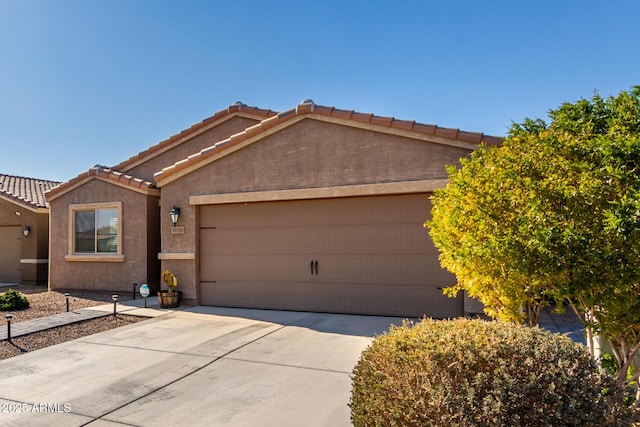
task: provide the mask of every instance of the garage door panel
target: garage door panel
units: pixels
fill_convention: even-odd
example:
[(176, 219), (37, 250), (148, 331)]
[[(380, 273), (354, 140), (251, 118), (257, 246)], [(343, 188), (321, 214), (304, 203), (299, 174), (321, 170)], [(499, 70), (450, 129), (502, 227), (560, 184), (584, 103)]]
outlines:
[(313, 280), (327, 282), (344, 282), (345, 277), (349, 277), (349, 282), (355, 284), (392, 284), (396, 283), (429, 285), (426, 266), (424, 257), (419, 255), (356, 255), (349, 256), (335, 255), (318, 257), (318, 273)]
[(435, 249), (431, 243), (424, 227), (413, 224), (381, 224), (383, 225), (319, 227), (312, 226), (304, 227), (292, 227), (241, 229), (236, 228), (226, 229), (202, 229), (203, 243), (202, 250), (211, 255), (228, 254), (303, 254), (317, 255), (326, 254), (350, 254), (355, 253), (370, 254), (417, 254), (434, 253)]
[(308, 243), (315, 240), (320, 236), (320, 231), (315, 230), (292, 228), (276, 228), (234, 229), (216, 229), (211, 232), (211, 240), (206, 249), (213, 255), (225, 254), (256, 255), (268, 253), (273, 254), (298, 254), (312, 251)]
[[(448, 318), (462, 309), (460, 299), (446, 297), (437, 288), (426, 288), (394, 286), (391, 293), (389, 286), (381, 286), (367, 285), (355, 286), (351, 283), (325, 283), (319, 284), (299, 283), (226, 281), (217, 283), (203, 283), (202, 292), (206, 298), (214, 299), (222, 306), (285, 310), (313, 311), (362, 314), (381, 314), (398, 316), (421, 317), (425, 315), (437, 318)], [(407, 306), (406, 301), (422, 301), (422, 304), (415, 304), (413, 308)]]
[[(269, 281), (298, 282), (302, 281), (321, 282), (343, 282), (345, 277), (350, 277), (350, 283), (377, 283), (381, 284), (400, 283), (411, 284), (420, 283), (426, 286), (442, 286), (442, 278), (449, 279), (447, 275), (440, 276), (431, 274), (423, 256), (372, 256), (368, 255), (344, 257), (339, 255), (335, 256), (313, 257), (299, 255), (295, 256), (263, 255), (219, 255), (201, 267), (201, 277), (203, 281), (214, 281), (220, 278), (237, 281)], [(318, 274), (312, 273), (310, 261), (318, 261)]]
[[(200, 222), (203, 227), (200, 234), (200, 298), (202, 304), (241, 307), (390, 315), (447, 317), (460, 315), (463, 311), (461, 298), (451, 299), (443, 296), (441, 288), (455, 284), (455, 277), (439, 267), (437, 251), (422, 224), (428, 215), (430, 204), (427, 194), (408, 195), (206, 206), (200, 208)], [(310, 263), (313, 259), (319, 261), (317, 274), (311, 271)]]
[[(431, 209), (431, 204), (428, 195), (416, 198), (409, 196), (399, 195), (397, 196), (385, 196), (386, 202), (380, 204), (380, 197), (341, 198), (327, 200), (266, 202), (256, 203), (244, 203), (206, 206), (201, 207), (200, 226), (205, 227), (232, 228), (243, 228), (278, 227), (282, 226), (284, 218), (287, 225), (292, 227), (313, 225), (320, 226), (338, 226), (343, 225), (354, 226), (366, 224), (411, 223), (422, 224), (427, 218)], [(260, 212), (258, 221), (256, 221), (256, 211)]]
[(298, 281), (306, 280), (311, 276), (310, 265), (311, 257), (299, 255), (286, 256), (274, 255), (260, 255), (262, 256), (229, 254), (227, 255), (219, 255), (201, 267), (201, 280), (206, 281), (214, 281), (222, 278), (226, 280), (263, 281), (275, 280)]
[(314, 242), (317, 255), (318, 254), (424, 254), (428, 247), (428, 241), (424, 229), (417, 228), (415, 224), (379, 224), (381, 225), (355, 226), (345, 226), (328, 228), (321, 228), (321, 233)]

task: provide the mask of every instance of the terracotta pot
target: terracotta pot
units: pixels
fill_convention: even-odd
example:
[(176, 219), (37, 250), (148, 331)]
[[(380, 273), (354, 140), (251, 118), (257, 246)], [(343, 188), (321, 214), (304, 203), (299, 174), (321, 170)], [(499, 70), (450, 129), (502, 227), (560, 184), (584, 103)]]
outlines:
[(181, 291), (175, 291), (175, 290), (170, 293), (166, 290), (162, 290), (158, 292), (158, 299), (159, 303), (162, 308), (175, 308), (179, 306), (181, 299)]

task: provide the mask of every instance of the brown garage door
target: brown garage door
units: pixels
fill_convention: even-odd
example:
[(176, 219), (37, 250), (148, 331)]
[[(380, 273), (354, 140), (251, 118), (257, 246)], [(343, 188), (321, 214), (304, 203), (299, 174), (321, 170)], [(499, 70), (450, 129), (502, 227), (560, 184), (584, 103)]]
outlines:
[(430, 209), (428, 194), (420, 195), (367, 197), (202, 206), (200, 210), (200, 297), (203, 305), (385, 315), (449, 317), (462, 315), (462, 300), (444, 297), (440, 288), (455, 283), (455, 277), (439, 268), (437, 252), (422, 225)]
[(0, 282), (5, 283), (17, 283), (21, 281), (21, 242), (22, 234), (21, 227), (17, 226), (0, 226)]

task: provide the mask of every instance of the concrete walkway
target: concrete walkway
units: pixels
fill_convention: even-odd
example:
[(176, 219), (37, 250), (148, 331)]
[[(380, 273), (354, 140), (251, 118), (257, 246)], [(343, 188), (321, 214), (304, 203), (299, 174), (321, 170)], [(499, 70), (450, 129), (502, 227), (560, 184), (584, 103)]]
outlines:
[[(14, 338), (49, 329), (74, 323), (106, 316), (113, 314), (113, 303), (85, 308), (63, 313), (22, 322), (11, 322), (11, 336)], [(116, 313), (135, 315), (149, 317), (154, 317), (174, 311), (170, 310), (160, 309), (158, 304), (157, 297), (152, 297), (147, 299), (147, 306), (151, 308), (144, 308), (145, 303), (143, 299), (132, 300), (116, 304)], [(0, 340), (7, 340), (7, 327), (6, 320), (0, 317), (0, 321), (4, 321), (4, 323), (0, 328)]]
[[(22, 322), (11, 322), (11, 336), (13, 338), (53, 328), (109, 315), (110, 313), (106, 311), (80, 309), (80, 310), (44, 317)], [(0, 340), (6, 340), (8, 327), (6, 324), (0, 327)]]

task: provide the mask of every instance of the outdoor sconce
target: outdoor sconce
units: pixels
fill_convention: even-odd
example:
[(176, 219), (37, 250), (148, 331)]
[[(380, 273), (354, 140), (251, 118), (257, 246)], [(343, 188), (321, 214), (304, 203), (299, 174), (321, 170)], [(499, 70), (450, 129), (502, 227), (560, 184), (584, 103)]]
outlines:
[(173, 207), (170, 212), (170, 215), (172, 223), (174, 227), (177, 225), (178, 220), (181, 213), (181, 211), (179, 207), (173, 206)]
[(31, 228), (30, 226), (24, 226), (23, 229), (23, 233), (26, 239), (29, 236)]

